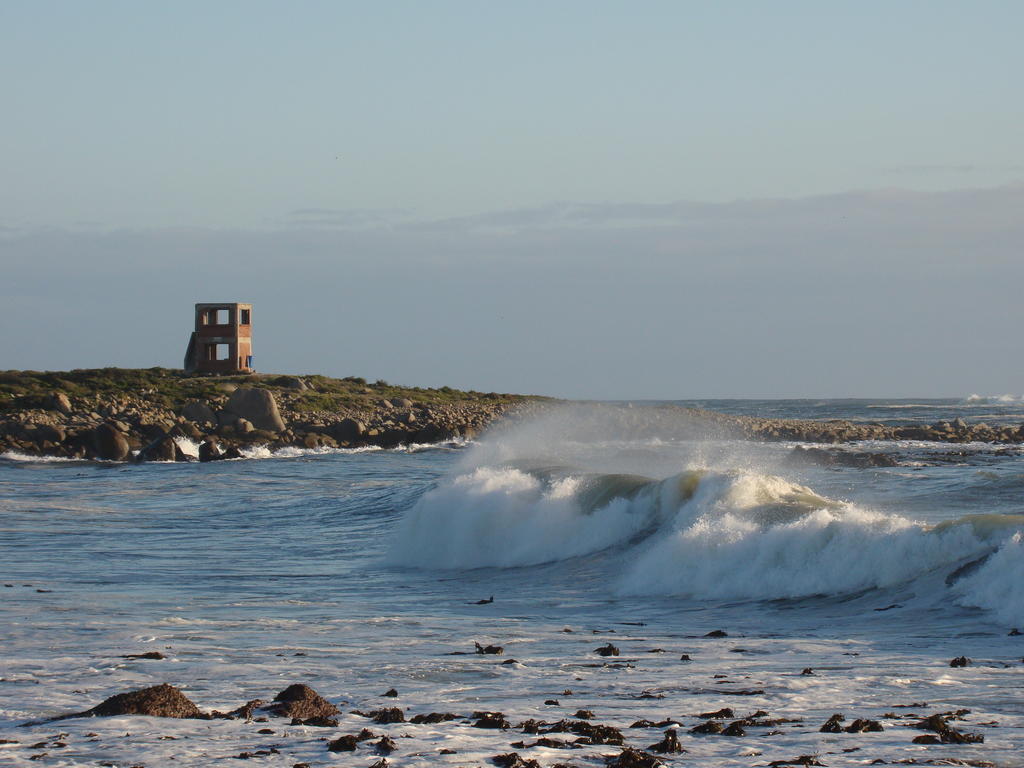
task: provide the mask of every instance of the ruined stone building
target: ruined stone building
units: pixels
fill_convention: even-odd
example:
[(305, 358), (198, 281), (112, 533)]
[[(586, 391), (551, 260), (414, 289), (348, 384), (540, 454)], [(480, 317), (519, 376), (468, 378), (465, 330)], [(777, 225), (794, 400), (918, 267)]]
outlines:
[(252, 305), (243, 303), (196, 303), (195, 308), (195, 329), (191, 334), (184, 361), (184, 368), (188, 372), (231, 374), (254, 372), (252, 350)]

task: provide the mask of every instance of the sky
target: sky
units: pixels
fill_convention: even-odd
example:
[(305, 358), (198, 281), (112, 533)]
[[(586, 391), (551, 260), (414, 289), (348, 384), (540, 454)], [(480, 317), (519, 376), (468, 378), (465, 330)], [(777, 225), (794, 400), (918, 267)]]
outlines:
[(378, 377), (398, 383), (606, 399), (726, 397), (913, 397), (1024, 393), (1019, 341), (1024, 253), (1024, 101), (1020, 96), (1024, 4), (1016, 2), (470, 2), (40, 2), (0, 1), (0, 369), (181, 365), (196, 301), (253, 301), (254, 353), (260, 371)]

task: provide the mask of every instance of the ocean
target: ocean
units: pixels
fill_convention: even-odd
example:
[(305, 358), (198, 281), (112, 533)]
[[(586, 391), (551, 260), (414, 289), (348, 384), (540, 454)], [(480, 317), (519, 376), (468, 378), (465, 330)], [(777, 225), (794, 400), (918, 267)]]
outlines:
[[(895, 467), (820, 466), (792, 460), (794, 443), (758, 443), (681, 433), (648, 437), (603, 430), (601, 404), (495, 428), (473, 443), (380, 450), (254, 451), (246, 459), (205, 464), (108, 464), (3, 456), (0, 468), (0, 765), (233, 766), (242, 754), (264, 766), (375, 765), (380, 734), (396, 740), (390, 766), (476, 766), (513, 751), (541, 765), (604, 766), (622, 745), (574, 742), (579, 733), (545, 730), (561, 720), (598, 723), (620, 729), (626, 746), (646, 750), (674, 727), (685, 753), (658, 755), (668, 765), (726, 766), (915, 764), (1024, 766), (1024, 660), (1024, 625), (1024, 454), (1019, 446), (896, 442), (836, 446), (891, 455)], [(115, 694), (163, 683), (177, 686), (202, 709), (227, 711), (296, 683), (308, 684), (341, 709), (337, 726), (292, 725), (286, 720), (179, 720), (134, 716), (78, 718), (20, 728), (23, 723), (87, 709)], [(680, 404), (749, 415), (910, 423), (959, 418), (996, 424), (1024, 422), (1020, 399), (974, 397), (957, 400), (687, 401)], [(957, 732), (984, 737), (976, 743), (914, 743), (931, 732), (912, 727), (931, 714), (960, 712), (948, 721)], [(412, 715), (447, 711), (459, 717), (448, 722), (379, 724), (362, 714), (390, 706)], [(352, 752), (329, 752), (327, 742), (366, 727), (376, 735)], [(690, 733), (707, 721), (742, 722), (743, 736)], [(477, 712), (502, 712), (510, 729), (475, 727)], [(857, 719), (876, 721), (881, 730), (847, 730)], [(845, 717), (837, 733), (820, 730), (835, 713)], [(164, 660), (125, 658), (156, 650)]]

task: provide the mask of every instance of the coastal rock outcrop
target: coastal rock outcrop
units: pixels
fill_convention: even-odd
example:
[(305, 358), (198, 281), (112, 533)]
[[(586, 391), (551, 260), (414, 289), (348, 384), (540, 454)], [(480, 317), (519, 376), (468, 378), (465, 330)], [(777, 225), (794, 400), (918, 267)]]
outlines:
[(93, 431), (93, 441), (96, 454), (99, 459), (114, 461), (123, 461), (128, 457), (130, 450), (129, 444), (123, 433), (110, 423), (102, 423)]
[(262, 388), (246, 388), (237, 388), (229, 398), (225, 406), (224, 410), (238, 418), (244, 419), (251, 423), (255, 428), (275, 432), (282, 432), (285, 428), (285, 424), (280, 414), (274, 395), (270, 390)]
[(86, 716), (142, 715), (171, 718), (195, 718), (202, 717), (202, 713), (194, 703), (190, 700), (177, 688), (165, 683), (145, 689), (114, 695), (81, 715)]
[(184, 719), (193, 718), (209, 718), (177, 688), (165, 683), (143, 689), (117, 694), (106, 699), (96, 706), (81, 712), (71, 713), (41, 720), (23, 723), (22, 728), (69, 719), (85, 717), (109, 717), (131, 715)]
[(182, 408), (181, 415), (186, 419), (197, 424), (213, 426), (217, 424), (217, 418), (215, 412), (206, 401), (192, 401)]
[(277, 716), (307, 720), (317, 718), (326, 718), (339, 713), (339, 709), (321, 696), (310, 686), (303, 684), (292, 684), (277, 694), (271, 704), (264, 708), (270, 713)]

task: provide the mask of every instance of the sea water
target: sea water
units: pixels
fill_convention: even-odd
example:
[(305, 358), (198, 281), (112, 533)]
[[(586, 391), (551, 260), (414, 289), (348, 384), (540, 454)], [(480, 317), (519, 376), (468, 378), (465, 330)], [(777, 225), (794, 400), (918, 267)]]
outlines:
[[(379, 759), (367, 741), (355, 752), (329, 753), (325, 740), (366, 727), (397, 741), (391, 765), (487, 765), (495, 755), (515, 751), (542, 764), (602, 765), (618, 746), (529, 747), (536, 735), (473, 727), (471, 718), (437, 725), (376, 724), (356, 712), (397, 705), (407, 713), (501, 711), (513, 725), (531, 718), (553, 722), (592, 709), (595, 722), (622, 728), (628, 745), (645, 749), (674, 726), (687, 753), (663, 758), (677, 765), (761, 765), (811, 754), (828, 767), (913, 760), (919, 763), (1024, 765), (1024, 637), (1009, 633), (1024, 624), (1024, 456), (1016, 446), (886, 442), (840, 448), (889, 453), (898, 467), (823, 467), (792, 462), (793, 443), (765, 444), (684, 434), (651, 438), (601, 433), (600, 408), (493, 430), (476, 443), (379, 451), (253, 451), (247, 459), (209, 464), (113, 464), (38, 460), (7, 454), (0, 465), (0, 736), (0, 765), (229, 765), (246, 752), (262, 765), (369, 765)], [(87, 709), (114, 694), (165, 682), (178, 686), (203, 709), (229, 710), (298, 682), (309, 684), (343, 710), (335, 729), (270, 722), (177, 720), (137, 717), (69, 719), (22, 729), (25, 722)], [(917, 421), (951, 418), (1019, 424), (1022, 404), (1012, 397), (962, 401), (725, 401), (698, 405), (777, 417)], [(915, 745), (912, 724), (928, 714), (970, 709), (951, 725), (985, 737), (982, 744)], [(746, 737), (690, 735), (701, 714), (724, 707), (740, 718), (759, 710), (792, 722), (748, 728)], [(880, 721), (881, 733), (821, 733), (820, 726), (834, 713)], [(502, 646), (502, 655), (475, 654), (476, 644)], [(156, 649), (165, 660), (125, 659)], [(629, 728), (640, 719), (679, 724)], [(966, 668), (948, 665), (959, 655), (972, 659)], [(610, 642), (619, 656), (594, 653)]]

